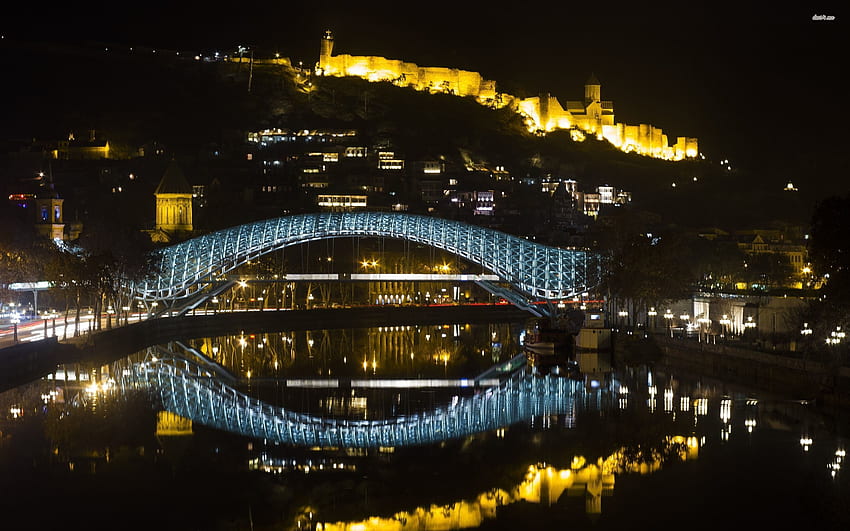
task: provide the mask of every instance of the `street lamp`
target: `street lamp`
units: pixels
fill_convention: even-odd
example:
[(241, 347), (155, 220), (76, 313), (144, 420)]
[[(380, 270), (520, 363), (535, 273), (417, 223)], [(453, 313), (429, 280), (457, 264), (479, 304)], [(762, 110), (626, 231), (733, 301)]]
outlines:
[(624, 310), (619, 310), (618, 314), (621, 318), (620, 323), (621, 327), (625, 327), (625, 321), (628, 316), (628, 311)]
[(672, 337), (672, 328), (671, 326), (674, 316), (670, 309), (667, 309), (663, 316), (666, 322), (666, 326), (668, 330), (670, 337)]
[(652, 331), (654, 332), (656, 328), (656, 317), (658, 313), (655, 308), (656, 307), (650, 307), (650, 308), (647, 312), (647, 317), (652, 317)]
[(835, 330), (831, 332), (830, 337), (825, 340), (827, 344), (837, 345), (841, 343), (845, 336), (845, 332), (841, 331), (841, 326), (837, 326)]
[(706, 342), (708, 342), (708, 337), (710, 330), (711, 319), (707, 317), (702, 317), (697, 319), (698, 324), (699, 322), (700, 328), (699, 332), (700, 334), (700, 342), (704, 333), (706, 337)]
[(722, 319), (718, 320), (722, 327), (721, 333), (721, 337), (725, 337), (728, 326), (731, 324), (731, 320), (729, 319), (727, 314), (723, 314)]

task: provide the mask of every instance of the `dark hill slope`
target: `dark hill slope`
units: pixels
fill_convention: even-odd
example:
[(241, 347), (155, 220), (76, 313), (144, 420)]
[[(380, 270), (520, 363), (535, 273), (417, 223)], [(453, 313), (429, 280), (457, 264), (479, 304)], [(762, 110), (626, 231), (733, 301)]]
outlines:
[(73, 130), (78, 137), (93, 128), (120, 152), (135, 153), (137, 147), (156, 140), (173, 153), (196, 153), (211, 145), (238, 149), (248, 131), (272, 127), (290, 128), (341, 127), (357, 129), (367, 142), (387, 141), (411, 160), (442, 155), (456, 159), (460, 151), (468, 152), (475, 160), (506, 167), (517, 178), (563, 177), (576, 179), (585, 192), (605, 183), (632, 192), (635, 207), (657, 213), (665, 222), (689, 227), (763, 225), (777, 219), (796, 223), (807, 222), (811, 201), (794, 194), (750, 188), (747, 176), (704, 161), (672, 163), (622, 153), (606, 143), (590, 139), (581, 143), (573, 142), (565, 131), (538, 138), (526, 132), (519, 116), (507, 110), (491, 110), (469, 99), (423, 93), (382, 83), (372, 83), (350, 78), (312, 78), (309, 92), (296, 81), (298, 72), (285, 66), (200, 61), (165, 50), (51, 46), (6, 41), (2, 46), (2, 58), (12, 104), (0, 124), (0, 138), (60, 139)]

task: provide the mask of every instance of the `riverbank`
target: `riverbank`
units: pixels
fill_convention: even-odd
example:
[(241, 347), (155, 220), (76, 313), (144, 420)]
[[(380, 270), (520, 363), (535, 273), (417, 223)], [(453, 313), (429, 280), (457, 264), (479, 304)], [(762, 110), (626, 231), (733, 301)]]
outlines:
[[(756, 351), (724, 344), (712, 344), (685, 339), (677, 339), (657, 336), (646, 340), (652, 342), (658, 356), (656, 362), (675, 368), (763, 390), (772, 394), (813, 401), (821, 405), (838, 407), (850, 410), (850, 367), (837, 367), (806, 359)], [(619, 351), (617, 355), (621, 359), (630, 354), (630, 341), (618, 341)], [(645, 345), (641, 350), (648, 350)]]

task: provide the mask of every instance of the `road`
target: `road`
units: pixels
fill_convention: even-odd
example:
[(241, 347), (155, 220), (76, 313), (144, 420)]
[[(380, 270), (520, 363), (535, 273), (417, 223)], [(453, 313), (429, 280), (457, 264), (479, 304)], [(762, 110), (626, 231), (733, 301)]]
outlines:
[[(23, 321), (17, 324), (17, 335), (15, 329), (15, 324), (7, 322), (0, 324), (0, 348), (11, 346), (15, 344), (42, 340), (48, 337), (57, 337), (61, 340), (73, 337), (76, 329), (74, 322), (74, 313), (68, 315), (67, 334), (63, 315), (51, 318), (39, 318)], [(80, 314), (79, 334), (89, 333), (94, 324), (94, 316), (90, 314)], [(135, 322), (141, 320), (144, 314), (132, 314), (129, 318), (130, 322)], [(101, 321), (101, 326), (105, 329), (107, 325), (107, 320), (104, 316)], [(115, 321), (113, 317), (111, 325), (115, 326)]]

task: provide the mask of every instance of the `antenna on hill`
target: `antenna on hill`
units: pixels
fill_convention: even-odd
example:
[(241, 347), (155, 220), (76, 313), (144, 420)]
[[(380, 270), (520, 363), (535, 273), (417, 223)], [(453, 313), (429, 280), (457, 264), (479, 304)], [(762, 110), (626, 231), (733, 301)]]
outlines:
[(248, 85), (248, 90), (249, 94), (251, 91), (252, 79), (253, 71), (254, 53), (253, 46), (250, 50), (249, 72)]
[(249, 69), (248, 86), (247, 91), (251, 92), (253, 72), (254, 53), (253, 44), (249, 47), (239, 45), (237, 49), (239, 56), (239, 60), (237, 68), (237, 74), (241, 68), (243, 56), (244, 52), (250, 52), (249, 65)]

